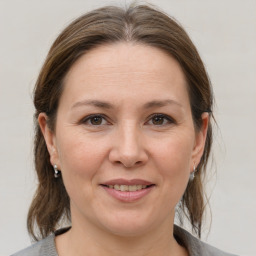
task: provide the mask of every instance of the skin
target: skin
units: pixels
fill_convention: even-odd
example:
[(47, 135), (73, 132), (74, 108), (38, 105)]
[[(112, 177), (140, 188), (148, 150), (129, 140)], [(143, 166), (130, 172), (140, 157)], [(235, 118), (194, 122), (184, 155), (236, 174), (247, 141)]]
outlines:
[[(114, 44), (100, 46), (83, 55), (71, 68), (65, 78), (63, 91), (57, 113), (56, 128), (54, 133), (46, 125), (47, 115), (40, 113), (38, 120), (46, 141), (52, 165), (56, 164), (61, 172), (71, 203), (72, 228), (64, 234), (56, 237), (56, 244), (59, 255), (187, 255), (186, 250), (178, 244), (172, 235), (175, 209), (186, 188), (190, 173), (199, 162), (203, 153), (209, 117), (206, 113), (202, 115), (203, 124), (200, 131), (196, 131), (193, 122), (188, 94), (184, 75), (177, 61), (159, 49), (149, 46), (122, 42)], [(134, 202), (122, 202), (110, 196), (99, 184), (116, 178), (148, 180), (155, 185), (149, 194)], [(110, 103), (112, 108), (105, 108), (101, 105), (87, 104), (91, 100)], [(92, 119), (85, 119), (92, 114), (103, 114), (104, 118)], [(145, 104), (153, 101), (164, 101), (165, 104), (152, 104), (145, 109)], [(155, 114), (163, 114), (167, 116), (159, 119), (151, 117)]]

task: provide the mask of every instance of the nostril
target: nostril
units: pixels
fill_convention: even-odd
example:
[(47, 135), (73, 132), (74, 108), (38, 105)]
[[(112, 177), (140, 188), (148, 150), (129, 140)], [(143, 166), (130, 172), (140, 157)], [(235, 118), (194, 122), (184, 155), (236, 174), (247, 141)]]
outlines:
[(143, 164), (142, 163), (142, 161), (136, 161), (138, 162), (128, 164), (124, 164), (123, 162), (123, 165), (128, 168), (129, 168)]

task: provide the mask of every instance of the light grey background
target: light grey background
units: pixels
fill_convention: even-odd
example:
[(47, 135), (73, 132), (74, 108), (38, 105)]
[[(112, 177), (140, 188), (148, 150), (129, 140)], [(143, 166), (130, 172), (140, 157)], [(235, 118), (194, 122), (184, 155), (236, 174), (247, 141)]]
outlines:
[[(212, 220), (210, 232), (210, 215), (204, 229), (203, 240), (227, 251), (246, 256), (256, 255), (256, 237), (255, 233), (256, 223), (256, 155), (256, 115), (256, 13), (256, 1), (246, 0), (242, 1), (226, 0), (210, 1), (194, 0), (187, 1), (183, 0), (156, 0), (150, 2), (156, 4), (181, 22), (197, 46), (211, 78), (216, 98), (216, 118), (220, 129), (216, 129), (214, 146), (215, 162), (212, 169), (212, 174), (216, 169), (217, 173), (209, 176), (209, 186)], [(51, 44), (57, 35), (70, 21), (86, 11), (106, 4), (117, 3), (124, 3), (124, 1), (74, 1), (54, 0), (42, 1), (30, 0), (16, 1), (0, 0), (0, 159), (0, 255), (7, 255), (29, 245), (30, 241), (26, 231), (26, 215), (29, 204), (36, 186), (36, 181), (33, 170), (32, 143), (33, 132), (32, 119), (33, 112), (32, 97), (33, 87), (40, 68)]]

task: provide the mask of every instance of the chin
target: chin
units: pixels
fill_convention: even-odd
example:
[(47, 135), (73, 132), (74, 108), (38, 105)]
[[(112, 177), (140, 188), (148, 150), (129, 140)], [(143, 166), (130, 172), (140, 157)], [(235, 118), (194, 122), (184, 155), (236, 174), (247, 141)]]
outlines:
[(114, 235), (122, 237), (132, 237), (144, 235), (150, 231), (154, 225), (152, 222), (152, 219), (150, 219), (145, 216), (144, 217), (140, 214), (138, 212), (135, 214), (131, 214), (133, 213), (127, 214), (121, 214), (109, 216), (110, 217), (102, 221), (102, 225), (104, 229), (108, 232), (113, 234)]
[(128, 225), (116, 226), (116, 225), (114, 226), (110, 226), (106, 227), (106, 229), (108, 232), (109, 233), (119, 237), (136, 237), (141, 236), (147, 233), (148, 233), (149, 230), (148, 227), (142, 226), (132, 225), (134, 226)]

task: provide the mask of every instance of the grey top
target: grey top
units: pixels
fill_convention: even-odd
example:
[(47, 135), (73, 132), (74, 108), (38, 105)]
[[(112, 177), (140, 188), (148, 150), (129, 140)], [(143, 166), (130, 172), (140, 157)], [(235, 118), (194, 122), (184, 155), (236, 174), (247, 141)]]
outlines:
[[(226, 253), (199, 240), (183, 229), (175, 225), (174, 230), (174, 235), (177, 241), (188, 250), (190, 256), (236, 256), (232, 254)], [(55, 236), (66, 232), (69, 228), (59, 230), (54, 234), (49, 235), (48, 237), (42, 240), (23, 250), (12, 255), (13, 256), (58, 256), (55, 245)]]

